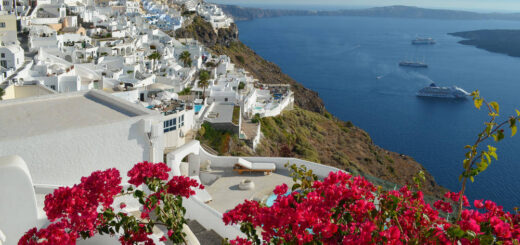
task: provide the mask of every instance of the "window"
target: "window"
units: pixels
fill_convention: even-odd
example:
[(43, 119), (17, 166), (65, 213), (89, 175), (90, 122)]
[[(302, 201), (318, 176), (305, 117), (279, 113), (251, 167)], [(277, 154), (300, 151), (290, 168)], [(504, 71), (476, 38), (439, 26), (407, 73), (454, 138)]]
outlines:
[(0, 28), (5, 28), (6, 27), (6, 23), (4, 22), (0, 22)]
[(1, 61), (0, 62), (0, 66), (5, 67), (3, 68), (7, 68), (7, 61), (3, 60)]
[(228, 102), (228, 98), (225, 98), (225, 102)]
[(0, 56), (1, 58), (5, 58), (5, 53), (1, 53)]
[(56, 90), (56, 89), (55, 85), (50, 85), (50, 88), (54, 90)]
[(176, 118), (175, 118), (168, 120), (164, 121), (164, 126), (163, 124), (164, 129), (164, 133), (166, 133), (170, 131), (173, 131), (177, 129)]
[(179, 118), (179, 127), (183, 127), (184, 125), (184, 115), (181, 115)]

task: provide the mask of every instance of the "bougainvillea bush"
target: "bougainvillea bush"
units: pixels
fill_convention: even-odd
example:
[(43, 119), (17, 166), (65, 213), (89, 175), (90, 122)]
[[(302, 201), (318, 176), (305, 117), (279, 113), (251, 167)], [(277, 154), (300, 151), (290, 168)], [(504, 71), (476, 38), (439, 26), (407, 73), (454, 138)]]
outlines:
[[(288, 185), (276, 186), (275, 192), (278, 196), (271, 208), (254, 201), (246, 201), (225, 214), (223, 218), (226, 224), (240, 224), (243, 232), (247, 235), (247, 239), (239, 238), (232, 240), (230, 244), (459, 244), (520, 244), (520, 214), (507, 213), (493, 202), (476, 200), (473, 209), (464, 209), (460, 220), (447, 219), (443, 214), (453, 212), (452, 203), (459, 201), (459, 194), (448, 192), (445, 196), (447, 201), (439, 200), (432, 205), (425, 203), (422, 192), (416, 188), (403, 187), (399, 190), (385, 191), (381, 190), (362, 177), (354, 177), (344, 172), (332, 172), (321, 181), (303, 168), (299, 168), (295, 175), (296, 184), (288, 191)], [(467, 199), (463, 197), (465, 207), (470, 207)]]
[(444, 200), (439, 200), (431, 205), (426, 203), (420, 190), (421, 183), (424, 179), (424, 172), (413, 178), (415, 185), (390, 191), (381, 190), (361, 177), (355, 177), (343, 172), (332, 172), (321, 181), (312, 172), (301, 167), (291, 166), (295, 183), (289, 192), (287, 185), (277, 186), (274, 191), (278, 196), (270, 208), (255, 201), (246, 201), (225, 214), (223, 218), (226, 224), (239, 224), (248, 239), (240, 238), (232, 240), (230, 244), (520, 244), (520, 212), (510, 213), (491, 201), (475, 200), (472, 207), (464, 195), (469, 179), (472, 183), (475, 177), (488, 168), (493, 159), (497, 160), (497, 148), (491, 145), (481, 145), (487, 141), (500, 142), (504, 137), (504, 127), (509, 127), (512, 137), (517, 133), (517, 123), (520, 119), (520, 111), (516, 109), (516, 116), (511, 116), (502, 122), (497, 122), (500, 110), (497, 102), (488, 102), (476, 91), (471, 94), (476, 108), (486, 107), (489, 119), (473, 144), (465, 146), (467, 150), (462, 164), (463, 170), (460, 176), (462, 184), (460, 193), (446, 192)]
[[(159, 240), (164, 241), (170, 240), (175, 243), (184, 243), (183, 225), (187, 222), (184, 219), (185, 210), (182, 205), (182, 197), (188, 198), (195, 193), (194, 188), (205, 188), (195, 180), (181, 176), (168, 177), (170, 170), (165, 163), (155, 163), (143, 162), (135, 165), (128, 173), (130, 186), (124, 189), (121, 183), (122, 179), (118, 170), (110, 169), (103, 171), (96, 171), (89, 176), (81, 178), (81, 183), (70, 187), (61, 187), (45, 197), (45, 205), (44, 210), (51, 224), (42, 229), (32, 228), (19, 240), (19, 244), (75, 244), (78, 239), (86, 239), (98, 235), (119, 235), (119, 241), (123, 244), (154, 244), (150, 236), (155, 226), (163, 226), (168, 233)], [(116, 212), (114, 206), (122, 210), (126, 207), (125, 203), (114, 203), (116, 197), (126, 196), (132, 196), (143, 206), (139, 218), (122, 211)]]

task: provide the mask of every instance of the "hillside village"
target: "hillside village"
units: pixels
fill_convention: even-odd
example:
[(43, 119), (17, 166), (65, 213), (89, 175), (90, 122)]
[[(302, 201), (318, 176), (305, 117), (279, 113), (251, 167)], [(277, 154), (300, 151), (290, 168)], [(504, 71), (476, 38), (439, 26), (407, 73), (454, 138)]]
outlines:
[[(258, 80), (245, 70), (234, 65), (229, 56), (215, 54), (195, 39), (175, 38), (175, 31), (192, 22), (194, 17), (199, 16), (212, 25), (215, 32), (231, 27), (233, 20), (216, 5), (194, 0), (153, 1), (97, 0), (72, 1), (68, 0), (20, 1), (2, 1), (0, 19), (0, 58), (1, 74), (0, 129), (0, 194), (5, 201), (0, 202), (0, 244), (16, 244), (20, 236), (31, 227), (43, 227), (49, 223), (43, 210), (45, 195), (60, 187), (73, 185), (92, 172), (114, 167), (125, 173), (136, 163), (144, 161), (167, 163), (173, 174), (193, 177), (207, 187), (185, 202), (189, 221), (186, 233), (192, 238), (192, 244), (220, 244), (222, 238), (233, 238), (243, 235), (237, 226), (225, 226), (221, 215), (246, 199), (268, 201), (276, 184), (293, 183), (285, 164), (289, 162), (307, 167), (323, 178), (336, 168), (294, 158), (219, 156), (216, 150), (196, 139), (208, 128), (235, 135), (251, 152), (255, 151), (262, 137), (259, 119), (276, 116), (294, 107), (294, 94), (288, 85), (270, 83)], [(117, 238), (103, 237), (83, 243), (106, 244), (117, 243)], [(129, 203), (125, 210), (129, 213), (139, 212), (138, 203)], [(165, 231), (158, 230), (155, 239), (157, 244)], [(13, 220), (18, 220), (18, 225), (12, 226)]]

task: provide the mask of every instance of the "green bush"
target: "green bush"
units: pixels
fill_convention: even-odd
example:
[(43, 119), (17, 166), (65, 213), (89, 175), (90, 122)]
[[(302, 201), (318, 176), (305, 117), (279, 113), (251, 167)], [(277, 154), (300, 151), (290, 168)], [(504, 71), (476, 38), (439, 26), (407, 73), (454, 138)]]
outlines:
[(191, 94), (191, 88), (188, 87), (186, 88), (177, 94), (180, 95), (187, 95)]
[(240, 55), (237, 55), (235, 56), (238, 61), (243, 64), (245, 63), (245, 61), (244, 57)]
[(199, 132), (199, 138), (201, 142), (209, 146), (213, 149), (219, 152), (219, 154), (225, 154), (229, 152), (229, 146), (231, 141), (234, 136), (234, 133), (229, 131), (218, 130), (212, 127), (210, 123), (204, 122)]

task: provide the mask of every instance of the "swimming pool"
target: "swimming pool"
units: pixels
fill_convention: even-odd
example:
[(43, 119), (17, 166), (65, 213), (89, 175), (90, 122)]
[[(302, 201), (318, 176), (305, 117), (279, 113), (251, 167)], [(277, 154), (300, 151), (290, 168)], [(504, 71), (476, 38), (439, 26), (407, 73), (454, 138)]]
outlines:
[(201, 110), (202, 106), (203, 105), (194, 105), (195, 114), (196, 113), (197, 113)]
[[(266, 202), (266, 206), (269, 207), (273, 206), (275, 200), (277, 199), (278, 195), (274, 194), (272, 194), (267, 198)], [(291, 192), (290, 188), (284, 195), (284, 196), (288, 196)]]

